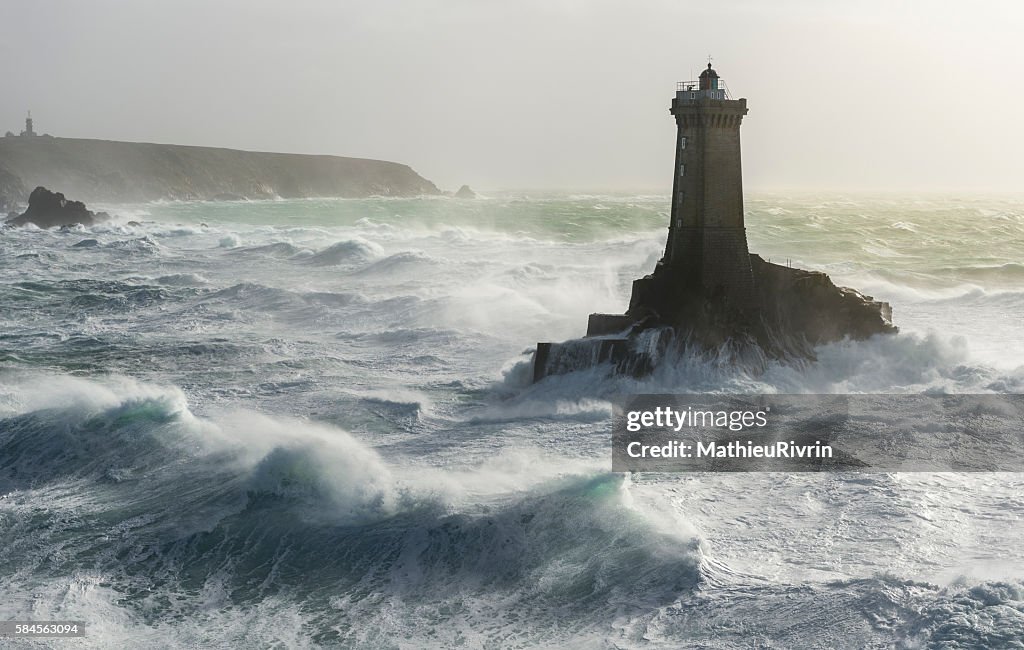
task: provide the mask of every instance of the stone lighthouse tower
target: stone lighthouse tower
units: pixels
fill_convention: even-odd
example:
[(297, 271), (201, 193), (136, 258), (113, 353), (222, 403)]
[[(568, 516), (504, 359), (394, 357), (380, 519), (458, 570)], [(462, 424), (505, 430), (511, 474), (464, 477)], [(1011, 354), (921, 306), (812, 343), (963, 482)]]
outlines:
[(763, 369), (766, 359), (814, 359), (814, 346), (849, 338), (859, 340), (878, 334), (894, 333), (890, 306), (851, 289), (836, 287), (826, 274), (774, 264), (748, 252), (743, 208), (740, 139), (740, 125), (747, 112), (746, 99), (732, 99), (725, 84), (709, 63), (698, 80), (678, 83), (670, 111), (677, 125), (673, 187), (668, 237), (664, 255), (650, 274), (633, 281), (630, 305), (624, 314), (590, 313), (586, 337), (559, 343), (539, 342), (534, 357), (534, 380), (607, 363), (615, 372), (641, 376), (695, 348), (726, 356), (737, 363)]
[(748, 311), (757, 305), (744, 224), (740, 137), (740, 124), (747, 112), (746, 99), (731, 99), (723, 81), (709, 63), (696, 82), (679, 82), (670, 110), (676, 121), (677, 131), (670, 224), (662, 271), (670, 282), (698, 291), (708, 298), (725, 300), (732, 308)]

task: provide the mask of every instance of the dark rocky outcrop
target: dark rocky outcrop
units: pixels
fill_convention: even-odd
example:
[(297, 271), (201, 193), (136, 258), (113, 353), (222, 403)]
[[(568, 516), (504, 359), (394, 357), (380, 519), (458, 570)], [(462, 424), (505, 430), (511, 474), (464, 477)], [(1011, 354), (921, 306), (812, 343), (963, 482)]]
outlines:
[[(760, 301), (761, 321), (764, 329), (799, 334), (808, 344), (815, 346), (844, 339), (863, 340), (878, 334), (896, 333), (899, 329), (891, 323), (892, 312), (889, 304), (872, 298), (850, 288), (836, 286), (827, 274), (769, 263), (757, 255), (751, 255), (751, 262)], [(786, 352), (783, 346), (779, 354)]]
[(28, 208), (23, 214), (7, 220), (6, 224), (13, 226), (21, 226), (29, 224), (33, 224), (41, 228), (48, 228), (79, 225), (92, 225), (98, 221), (110, 218), (106, 213), (94, 213), (86, 208), (85, 204), (79, 201), (68, 200), (62, 193), (51, 191), (41, 186), (34, 189), (29, 198)]
[(459, 189), (454, 195), (455, 198), (466, 199), (473, 199), (477, 198), (477, 194), (467, 185), (462, 185)]
[(630, 306), (626, 314), (594, 314), (590, 316), (586, 338), (560, 343), (539, 343), (534, 360), (534, 381), (552, 374), (559, 374), (608, 362), (617, 372), (639, 376), (650, 372), (662, 360), (687, 347), (718, 353), (725, 351), (736, 361), (755, 371), (769, 359), (814, 359), (814, 347), (847, 338), (858, 340), (899, 331), (891, 322), (891, 306), (854, 290), (836, 286), (826, 274), (768, 263), (755, 253), (750, 255), (757, 305), (753, 308), (740, 308), (719, 295), (709, 295), (698, 288), (678, 283), (676, 275), (660, 262), (654, 273), (635, 281)]
[[(58, 187), (70, 195), (87, 202), (141, 202), (165, 199), (176, 200), (231, 200), (281, 198), (399, 196), (438, 195), (438, 188), (406, 165), (384, 161), (334, 156), (254, 152), (218, 148), (81, 139), (40, 138), (0, 138), (0, 166), (25, 187)], [(3, 178), (0, 174), (0, 195), (4, 195)], [(25, 201), (22, 193), (13, 200)]]

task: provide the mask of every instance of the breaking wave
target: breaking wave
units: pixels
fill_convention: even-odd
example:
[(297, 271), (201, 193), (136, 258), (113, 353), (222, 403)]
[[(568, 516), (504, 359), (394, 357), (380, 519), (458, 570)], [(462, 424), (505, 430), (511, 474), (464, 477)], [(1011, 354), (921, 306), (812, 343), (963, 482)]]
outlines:
[(321, 266), (328, 266), (361, 263), (381, 257), (384, 251), (379, 245), (361, 239), (338, 242), (314, 254), (308, 259), (309, 263)]
[[(266, 597), (285, 607), (343, 598), (345, 607), (331, 615), (353, 622), (386, 603), (406, 613), (394, 620), (392, 634), (459, 634), (444, 623), (466, 616), (452, 605), (464, 598), (479, 599), (480, 610), (470, 616), (479, 623), (490, 620), (514, 629), (520, 617), (558, 609), (575, 613), (566, 632), (581, 631), (618, 612), (669, 602), (696, 587), (701, 579), (701, 555), (696, 540), (665, 535), (629, 506), (628, 485), (618, 476), (601, 475), (542, 482), (498, 508), (464, 510), (457, 480), (448, 480), (440, 490), (430, 476), (399, 478), (378, 454), (339, 428), (236, 411), (209, 418), (193, 415), (181, 390), (115, 378), (102, 382), (55, 376), (7, 376), (0, 427), (0, 490), (32, 490), (39, 498), (52, 499), (50, 529), (31, 546), (6, 550), (28, 554), (21, 562), (33, 562), (63, 546), (62, 538), (83, 533), (84, 520), (61, 518), (70, 496), (61, 496), (61, 487), (72, 485), (91, 494), (81, 515), (110, 522), (104, 534), (114, 547), (88, 562), (114, 590), (127, 593), (130, 615), (145, 622), (148, 611), (168, 594), (179, 590), (220, 593), (221, 606), (255, 617)], [(158, 593), (134, 593), (134, 576), (141, 572), (163, 575), (165, 584)], [(61, 551), (69, 562), (85, 562), (96, 546), (82, 541)], [(18, 506), (8, 510), (8, 532), (27, 526), (31, 511)], [(304, 623), (328, 635), (338, 624), (315, 612)], [(177, 604), (177, 615), (205, 617), (209, 603)], [(9, 589), (27, 588), (8, 564)], [(340, 638), (359, 644), (361, 633), (351, 629)], [(93, 614), (67, 601), (68, 615)], [(542, 635), (541, 627), (525, 634)]]

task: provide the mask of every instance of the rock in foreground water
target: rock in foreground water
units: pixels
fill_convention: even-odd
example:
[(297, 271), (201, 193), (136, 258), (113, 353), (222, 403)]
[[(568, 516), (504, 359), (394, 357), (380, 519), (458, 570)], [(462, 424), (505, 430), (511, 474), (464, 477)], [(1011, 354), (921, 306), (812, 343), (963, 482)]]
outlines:
[(51, 191), (41, 186), (34, 189), (29, 198), (29, 205), (25, 212), (6, 221), (7, 225), (18, 226), (33, 224), (41, 228), (49, 228), (78, 225), (92, 225), (98, 221), (110, 218), (106, 213), (95, 213), (87, 209), (84, 203), (67, 199), (62, 193)]

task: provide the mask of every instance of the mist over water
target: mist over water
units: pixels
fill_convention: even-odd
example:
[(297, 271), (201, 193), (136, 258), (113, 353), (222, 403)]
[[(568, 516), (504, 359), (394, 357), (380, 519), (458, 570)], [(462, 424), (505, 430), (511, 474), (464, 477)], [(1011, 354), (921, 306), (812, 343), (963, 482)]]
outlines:
[(770, 647), (794, 647), (811, 637), (827, 648), (896, 644), (957, 648), (1003, 647), (1024, 637), (1021, 476), (1012, 474), (620, 475), (610, 473), (609, 399), (624, 392), (1022, 392), (1024, 355), (1019, 343), (1024, 304), (1024, 201), (989, 197), (885, 197), (761, 194), (746, 199), (750, 250), (776, 261), (828, 272), (835, 281), (892, 303), (899, 336), (824, 346), (816, 361), (750, 375), (710, 356), (688, 355), (640, 380), (588, 371), (529, 384), (529, 352), (536, 342), (581, 336), (590, 312), (624, 310), (632, 280), (652, 270), (664, 243), (668, 196), (507, 192), (472, 201), (437, 199), (322, 200), (97, 206), (118, 216), (113, 223), (65, 231), (5, 230), (0, 235), (0, 572), (6, 590), (0, 619), (85, 619), (88, 647), (107, 647), (129, 637), (145, 645), (259, 645), (364, 647), (748, 647), (752, 638)]

